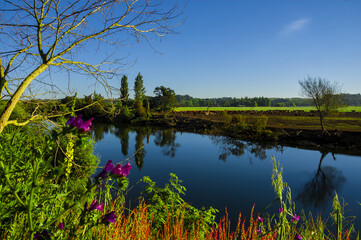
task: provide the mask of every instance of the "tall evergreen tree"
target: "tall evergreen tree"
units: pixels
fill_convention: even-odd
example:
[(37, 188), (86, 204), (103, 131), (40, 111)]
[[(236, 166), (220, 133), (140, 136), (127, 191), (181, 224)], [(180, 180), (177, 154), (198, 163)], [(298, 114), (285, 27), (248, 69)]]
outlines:
[(134, 89), (135, 95), (135, 101), (139, 101), (142, 102), (144, 100), (145, 96), (145, 89), (143, 85), (143, 77), (139, 72), (137, 76), (135, 79)]
[(123, 76), (121, 80), (121, 89), (120, 87), (121, 99), (125, 102), (127, 102), (128, 101), (129, 93), (127, 77), (128, 76), (124, 75)]

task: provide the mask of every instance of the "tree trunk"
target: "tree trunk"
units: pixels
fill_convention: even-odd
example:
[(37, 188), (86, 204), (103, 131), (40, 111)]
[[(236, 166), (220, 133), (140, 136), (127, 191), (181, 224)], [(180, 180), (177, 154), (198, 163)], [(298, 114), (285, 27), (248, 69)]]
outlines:
[(320, 123), (322, 132), (326, 131), (325, 130), (323, 122), (323, 117), (320, 112)]
[(23, 93), (31, 82), (40, 74), (45, 70), (47, 69), (49, 65), (47, 64), (42, 64), (37, 68), (29, 75), (27, 76), (17, 89), (13, 96), (11, 98), (6, 105), (0, 116), (0, 135), (8, 123), (8, 121), (16, 105)]

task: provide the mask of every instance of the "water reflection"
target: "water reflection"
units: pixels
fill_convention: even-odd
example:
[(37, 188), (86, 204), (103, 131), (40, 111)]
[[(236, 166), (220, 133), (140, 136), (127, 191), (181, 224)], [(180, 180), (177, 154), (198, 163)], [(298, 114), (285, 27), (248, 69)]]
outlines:
[(135, 160), (135, 162), (139, 170), (141, 170), (143, 166), (144, 162), (144, 159), (146, 152), (144, 148), (144, 140), (147, 136), (147, 142), (149, 142), (149, 133), (143, 129), (137, 129), (136, 131), (135, 142), (135, 146), (136, 152), (134, 156)]
[(128, 155), (129, 145), (129, 135), (130, 129), (128, 128), (116, 128), (114, 132), (114, 135), (118, 137), (120, 140), (121, 146), (121, 150), (123, 155), (126, 156)]
[[(271, 149), (275, 149), (277, 151), (283, 152), (283, 146), (279, 146), (272, 143), (250, 143), (240, 140), (232, 138), (220, 136), (210, 136), (210, 138), (214, 144), (218, 145), (220, 148), (219, 160), (226, 161), (228, 157), (233, 156), (239, 157), (243, 155), (247, 152), (252, 154), (256, 158), (263, 160), (267, 159), (266, 151)], [(252, 158), (250, 158), (250, 162), (252, 162)]]
[(113, 125), (105, 124), (101, 124), (97, 123), (96, 125), (97, 126), (93, 128), (93, 135), (94, 139), (96, 142), (100, 141), (104, 139), (104, 134), (109, 132), (111, 130), (109, 129), (114, 129), (114, 127)]
[(181, 146), (180, 144), (175, 142), (176, 138), (176, 130), (174, 129), (163, 129), (161, 130), (160, 130), (155, 133), (155, 137), (154, 142), (156, 146), (159, 146), (163, 148), (162, 151), (162, 153), (166, 156), (175, 157), (176, 150)]
[[(319, 162), (317, 171), (315, 173), (313, 178), (305, 184), (303, 190), (298, 194), (297, 199), (302, 201), (305, 206), (310, 206), (316, 208), (322, 208), (329, 205), (334, 195), (340, 188), (346, 180), (342, 172), (334, 167), (328, 166), (323, 167), (321, 166), (324, 159), (330, 152), (324, 152), (320, 151), (321, 155)], [(334, 153), (331, 153), (334, 160), (336, 160)]]
[[(336, 159), (332, 153), (304, 150), (295, 148), (278, 146), (271, 143), (250, 143), (235, 139), (219, 136), (207, 136), (190, 133), (180, 133), (173, 129), (162, 129), (146, 127), (114, 127), (110, 125), (95, 125), (94, 130), (94, 138), (98, 141), (95, 151), (101, 155), (101, 164), (105, 164), (110, 159), (120, 161), (129, 158), (134, 168), (129, 178), (131, 183), (137, 183), (142, 176), (150, 176), (160, 187), (167, 183), (170, 171), (178, 175), (183, 181), (188, 190), (185, 198), (197, 207), (212, 206), (221, 210), (226, 206), (232, 211), (231, 222), (237, 222), (239, 212), (248, 216), (254, 203), (261, 208), (273, 201), (274, 195), (270, 178), (272, 171), (271, 156), (275, 155), (284, 167), (284, 178), (295, 194), (297, 208), (310, 211), (314, 214), (322, 213), (323, 216), (328, 215), (332, 209), (331, 201), (335, 191), (348, 202), (353, 211), (352, 215), (361, 216), (361, 209), (358, 203), (360, 199), (359, 188), (361, 177), (358, 171), (361, 166), (361, 157), (336, 154), (337, 161), (332, 160), (332, 156)], [(128, 193), (129, 199), (136, 199), (142, 189), (136, 185)], [(356, 226), (361, 226), (361, 222), (356, 222)]]

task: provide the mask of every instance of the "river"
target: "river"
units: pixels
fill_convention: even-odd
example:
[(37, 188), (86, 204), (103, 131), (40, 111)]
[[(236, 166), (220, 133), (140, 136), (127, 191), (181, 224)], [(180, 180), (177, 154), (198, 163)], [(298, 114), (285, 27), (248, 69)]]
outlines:
[[(112, 125), (96, 124), (93, 133), (96, 143), (95, 151), (101, 159), (100, 166), (105, 165), (110, 158), (114, 162), (121, 162), (128, 158), (133, 168), (129, 177), (131, 187), (127, 195), (127, 204), (133, 206), (143, 186), (136, 183), (144, 176), (148, 176), (160, 186), (164, 186), (169, 180), (169, 173), (175, 173), (182, 181), (187, 190), (184, 199), (197, 208), (211, 206), (220, 210), (219, 216), (223, 215), (226, 206), (231, 221), (235, 224), (241, 211), (243, 217), (249, 217), (251, 208), (255, 203), (255, 212), (259, 212), (276, 198), (271, 182), (272, 166), (272, 157), (279, 161), (283, 169), (283, 177), (292, 190), (292, 197), (296, 204), (296, 210), (300, 215), (302, 208), (307, 214), (311, 211), (314, 216), (320, 214), (324, 218), (329, 218), (332, 207), (332, 200), (336, 191), (342, 201), (346, 203), (345, 211), (349, 221), (354, 216), (358, 216), (354, 222), (356, 228), (361, 230), (361, 193), (360, 189), (361, 177), (361, 157), (342, 154), (335, 154), (331, 152), (299, 149), (290, 147), (274, 146), (257, 143), (251, 143), (219, 136), (212, 136), (178, 132), (174, 129), (160, 129), (148, 127), (125, 127), (119, 128)], [(275, 213), (279, 207), (275, 204), (265, 211), (271, 214)], [(329, 225), (333, 220), (328, 219)]]

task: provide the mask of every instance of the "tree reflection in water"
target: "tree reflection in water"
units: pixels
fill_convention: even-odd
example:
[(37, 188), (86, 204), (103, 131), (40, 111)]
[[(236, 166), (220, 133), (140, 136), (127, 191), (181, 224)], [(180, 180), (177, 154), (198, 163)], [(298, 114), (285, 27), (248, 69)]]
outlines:
[(93, 126), (92, 131), (94, 139), (96, 142), (100, 141), (104, 139), (104, 134), (110, 132), (112, 133), (118, 129), (116, 127), (114, 130), (114, 126), (109, 124), (103, 123), (97, 123)]
[[(226, 161), (229, 156), (234, 156), (239, 157), (243, 155), (247, 152), (251, 153), (255, 157), (261, 160), (267, 159), (266, 150), (273, 149), (277, 151), (283, 152), (283, 146), (276, 145), (272, 143), (254, 143), (246, 142), (241, 140), (228, 137), (218, 136), (210, 136), (212, 142), (220, 147), (221, 151), (219, 155), (219, 160)], [(249, 161), (252, 161), (251, 157)]]
[(144, 162), (144, 159), (146, 152), (144, 148), (144, 138), (147, 137), (147, 132), (142, 129), (138, 129), (136, 130), (135, 143), (135, 148), (136, 152), (134, 155), (135, 162), (139, 170), (141, 170), (143, 166)]
[(155, 145), (162, 147), (162, 153), (166, 156), (175, 157), (176, 150), (181, 146), (180, 144), (175, 142), (176, 138), (176, 130), (174, 129), (161, 129), (163, 130), (159, 130), (155, 133), (155, 137), (154, 141)]
[(128, 155), (129, 145), (129, 135), (130, 129), (127, 127), (117, 127), (115, 130), (114, 135), (120, 139), (121, 145), (121, 150), (123, 155), (126, 156)]
[[(317, 171), (315, 173), (314, 177), (308, 182), (305, 185), (302, 192), (298, 194), (297, 199), (302, 201), (305, 206), (309, 206), (317, 208), (325, 206), (329, 206), (334, 194), (343, 184), (346, 180), (341, 171), (338, 170), (334, 167), (329, 166), (321, 167), (323, 160), (328, 154), (330, 152), (321, 152), (321, 157), (319, 162)], [(333, 159), (336, 160), (336, 159), (333, 153), (332, 154)]]

